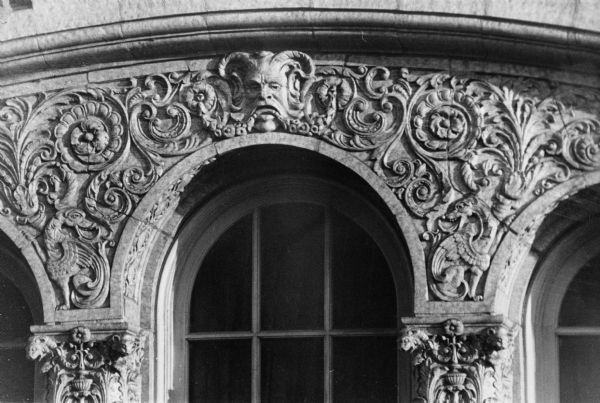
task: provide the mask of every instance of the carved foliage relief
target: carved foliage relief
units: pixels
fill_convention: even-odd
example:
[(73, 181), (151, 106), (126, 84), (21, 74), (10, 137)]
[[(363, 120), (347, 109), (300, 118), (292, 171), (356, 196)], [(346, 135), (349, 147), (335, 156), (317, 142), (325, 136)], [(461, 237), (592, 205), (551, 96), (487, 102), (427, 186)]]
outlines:
[(141, 362), (144, 356), (145, 334), (134, 336), (130, 334), (115, 334), (103, 340), (92, 340), (90, 329), (83, 327), (78, 327), (71, 330), (67, 340), (61, 342), (52, 336), (31, 336), (27, 349), (28, 359), (40, 361), (41, 371), (47, 375), (48, 387), (47, 393), (51, 401), (56, 403), (141, 402), (140, 385)]
[[(127, 218), (164, 172), (188, 154), (221, 139), (275, 131), (319, 138), (351, 153), (373, 169), (395, 193), (416, 221), (426, 248), (430, 299), (446, 301), (480, 300), (491, 258), (514, 217), (535, 198), (562, 181), (600, 167), (600, 95), (593, 90), (556, 85), (530, 80), (428, 73), (413, 74), (404, 69), (363, 66), (317, 66), (308, 55), (296, 51), (233, 54), (217, 59), (207, 71), (175, 72), (86, 87), (0, 100), (0, 183), (1, 213), (11, 217), (34, 243), (60, 298), (59, 309), (106, 307), (113, 252)], [(127, 295), (135, 299), (139, 278), (136, 265), (125, 276)], [(140, 254), (145, 245), (142, 241), (128, 256)]]
[(512, 335), (503, 327), (491, 327), (475, 332), (465, 329), (465, 325), (460, 320), (450, 319), (443, 323), (440, 329), (425, 330), (416, 328), (406, 328), (401, 339), (401, 349), (411, 352), (414, 375), (414, 401), (425, 402), (482, 403), (512, 402), (512, 345)]

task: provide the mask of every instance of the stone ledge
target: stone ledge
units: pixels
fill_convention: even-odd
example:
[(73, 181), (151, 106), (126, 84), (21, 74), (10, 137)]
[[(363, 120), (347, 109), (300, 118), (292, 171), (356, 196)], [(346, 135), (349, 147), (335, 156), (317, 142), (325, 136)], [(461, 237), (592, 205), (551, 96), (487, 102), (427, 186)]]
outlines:
[(250, 50), (263, 48), (267, 41), (271, 49), (292, 48), (325, 52), (370, 53), (410, 56), (435, 56), (460, 58), (549, 67), (592, 74), (600, 69), (600, 32), (528, 22), (475, 16), (387, 10), (327, 9), (297, 8), (241, 11), (209, 12), (118, 22), (8, 40), (0, 44), (1, 80), (17, 82), (27, 79), (38, 79), (58, 75), (56, 70), (69, 69), (73, 72), (90, 70), (90, 66), (103, 63), (121, 63), (134, 60), (140, 61), (161, 60), (195, 57), (241, 49)]

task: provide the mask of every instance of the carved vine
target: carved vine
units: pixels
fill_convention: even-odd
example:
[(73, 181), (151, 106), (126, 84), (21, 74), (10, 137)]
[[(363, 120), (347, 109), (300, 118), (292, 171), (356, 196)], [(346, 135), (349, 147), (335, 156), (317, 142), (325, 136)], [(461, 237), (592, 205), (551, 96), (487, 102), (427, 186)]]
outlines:
[(113, 335), (103, 340), (92, 340), (90, 330), (84, 327), (78, 327), (71, 330), (67, 340), (62, 342), (51, 336), (31, 336), (27, 348), (28, 359), (40, 361), (42, 372), (48, 376), (48, 400), (56, 403), (141, 402), (140, 385), (140, 369), (144, 353), (145, 335), (133, 336), (129, 334)]
[(430, 402), (477, 403), (510, 402), (512, 389), (511, 378), (512, 353), (511, 338), (504, 327), (489, 328), (476, 333), (467, 333), (461, 320), (451, 319), (444, 322), (441, 331), (430, 333), (420, 329), (406, 329), (401, 339), (401, 349), (411, 352), (415, 385), (415, 401)]
[[(461, 77), (443, 73), (411, 74), (406, 70), (364, 66), (317, 66), (309, 56), (296, 50), (277, 53), (233, 53), (215, 61), (214, 67), (205, 71), (177, 72), (132, 78), (128, 83), (119, 82), (0, 100), (0, 211), (14, 220), (34, 243), (60, 296), (59, 309), (106, 307), (113, 252), (128, 217), (161, 176), (185, 156), (213, 142), (232, 137), (276, 131), (320, 138), (351, 153), (371, 167), (388, 185), (416, 219), (426, 250), (430, 298), (443, 301), (480, 300), (492, 256), (515, 216), (534, 199), (557, 184), (600, 167), (600, 96), (595, 90), (553, 85), (538, 81), (492, 77)], [(139, 264), (133, 264), (126, 274), (126, 294), (134, 299), (139, 285)], [(144, 241), (140, 241), (128, 253), (132, 259), (143, 256)], [(148, 216), (146, 227), (158, 221)]]

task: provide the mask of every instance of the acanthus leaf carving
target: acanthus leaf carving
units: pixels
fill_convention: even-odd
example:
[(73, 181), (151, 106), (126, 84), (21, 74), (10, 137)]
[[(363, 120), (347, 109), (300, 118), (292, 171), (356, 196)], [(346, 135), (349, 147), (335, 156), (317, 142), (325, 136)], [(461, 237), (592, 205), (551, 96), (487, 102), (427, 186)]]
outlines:
[(98, 340), (93, 340), (90, 329), (81, 326), (72, 329), (65, 341), (59, 341), (54, 336), (38, 335), (30, 337), (27, 349), (27, 357), (31, 360), (38, 360), (41, 364), (41, 371), (47, 376), (47, 400), (55, 403), (141, 402), (139, 378), (146, 340), (146, 336), (143, 332), (138, 335), (133, 335), (129, 333), (117, 334)]
[[(69, 89), (2, 100), (0, 106), (0, 212), (12, 218), (34, 243), (60, 296), (57, 307), (98, 308), (108, 304), (105, 284), (109, 281), (114, 250), (128, 218), (160, 178), (182, 158), (210, 144), (228, 138), (276, 131), (319, 138), (356, 156), (380, 176), (412, 214), (427, 252), (429, 298), (444, 301), (481, 300), (491, 258), (514, 218), (534, 200), (555, 185), (600, 167), (600, 97), (596, 90), (550, 84), (541, 81), (494, 76), (459, 76), (442, 73), (409, 73), (406, 69), (377, 66), (318, 65), (309, 55), (299, 51), (265, 52), (254, 53), (236, 52), (218, 59), (207, 70), (163, 73), (81, 88)], [(68, 278), (56, 275), (60, 259), (67, 258), (69, 245), (77, 245), (80, 262)], [(81, 226), (101, 229), (102, 237), (88, 238)], [(139, 277), (128, 272), (127, 294), (131, 297), (139, 285), (128, 284)], [(142, 244), (132, 246), (129, 256), (141, 254)], [(65, 218), (76, 211), (79, 224)]]
[(439, 326), (428, 328), (408, 328), (404, 330), (400, 342), (401, 349), (410, 352), (412, 357), (414, 384), (414, 401), (431, 402), (480, 403), (503, 402), (511, 402), (512, 386), (511, 382), (512, 348), (511, 342), (513, 335), (503, 326), (490, 327), (475, 331), (468, 329), (459, 319), (449, 319)]

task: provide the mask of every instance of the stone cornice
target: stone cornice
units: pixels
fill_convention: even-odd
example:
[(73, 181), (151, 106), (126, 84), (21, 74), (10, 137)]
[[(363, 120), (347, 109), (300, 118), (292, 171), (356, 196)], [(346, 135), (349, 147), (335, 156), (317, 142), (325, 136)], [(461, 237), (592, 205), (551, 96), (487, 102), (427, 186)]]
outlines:
[[(263, 47), (267, 35), (270, 48), (279, 49), (301, 46), (300, 50), (348, 53), (373, 52), (404, 56), (419, 55), (470, 59), (538, 66), (552, 69), (587, 72), (600, 66), (600, 33), (594, 31), (476, 15), (365, 9), (343, 9), (300, 7), (281, 9), (222, 10), (110, 23), (9, 40), (0, 43), (0, 79), (6, 83), (43, 78), (47, 74), (56, 76), (58, 72), (75, 73), (85, 71), (92, 65), (104, 66), (143, 60), (157, 60), (189, 58), (191, 53), (196, 57), (240, 49), (258, 50)], [(82, 61), (85, 67), (76, 68)]]

